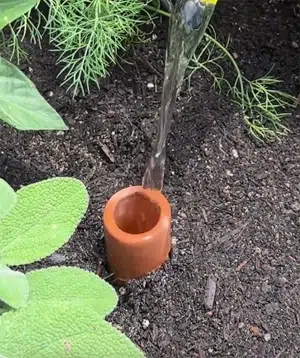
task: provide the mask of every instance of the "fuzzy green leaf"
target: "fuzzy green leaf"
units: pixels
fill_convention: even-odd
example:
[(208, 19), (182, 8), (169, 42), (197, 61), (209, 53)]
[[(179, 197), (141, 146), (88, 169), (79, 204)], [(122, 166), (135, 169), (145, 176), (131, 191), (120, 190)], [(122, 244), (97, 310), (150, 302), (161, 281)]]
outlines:
[(30, 290), (30, 297), (28, 304), (44, 303), (47, 304), (62, 304), (66, 301), (75, 306), (79, 306), (83, 309), (86, 307), (93, 308), (100, 316), (105, 317), (114, 309), (117, 304), (118, 298), (116, 293), (112, 286), (100, 279), (97, 275), (75, 267), (52, 267), (50, 268), (32, 271), (26, 274), (29, 282)]
[(37, 4), (37, 0), (1, 0), (0, 5), (0, 30), (4, 28), (7, 25), (26, 13)]
[(1, 219), (8, 214), (8, 213), (12, 208), (15, 205), (17, 196), (15, 192), (6, 181), (0, 178), (0, 219)]
[(0, 221), (0, 258), (1, 262), (7, 265), (18, 265), (31, 263), (49, 255), (65, 244), (74, 232), (86, 211), (88, 206), (88, 194), (84, 185), (78, 180), (71, 178), (55, 178), (46, 180), (33, 184), (24, 187), (17, 192), (17, 203), (5, 218)]
[(0, 342), (1, 352), (9, 358), (46, 358), (50, 357), (63, 358), (101, 357), (112, 358), (139, 358), (144, 357), (143, 353), (124, 335), (104, 320), (104, 316), (111, 311), (116, 302), (116, 293), (106, 282), (83, 270), (75, 268), (51, 268), (32, 272), (27, 274), (30, 286), (30, 296), (26, 306), (14, 312), (4, 313), (0, 319)]
[(20, 130), (64, 130), (68, 129), (61, 117), (47, 102), (40, 94), (33, 83), (15, 66), (6, 60), (0, 57), (0, 118), (12, 126)]
[(10, 268), (4, 265), (0, 264), (0, 299), (8, 305), (16, 309), (21, 307), (25, 305), (27, 301), (29, 294), (29, 288), (28, 281), (27, 277), (23, 273), (16, 271), (11, 270)]
[(67, 302), (63, 305), (57, 305), (39, 304), (26, 306), (14, 312), (5, 313), (1, 318), (0, 325), (0, 342), (1, 352), (9, 358), (46, 358), (50, 357), (63, 358), (103, 357), (108, 358), (139, 358), (143, 357), (142, 352), (124, 335), (115, 329), (107, 322), (106, 322), (91, 309), (82, 309)]

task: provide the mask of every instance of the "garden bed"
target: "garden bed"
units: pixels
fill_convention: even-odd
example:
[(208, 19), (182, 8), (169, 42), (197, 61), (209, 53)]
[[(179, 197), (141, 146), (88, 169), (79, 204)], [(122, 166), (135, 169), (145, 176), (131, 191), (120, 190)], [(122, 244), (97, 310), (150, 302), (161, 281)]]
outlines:
[[(171, 260), (159, 271), (146, 278), (131, 283), (120, 290), (120, 303), (109, 319), (121, 329), (152, 358), (200, 357), (295, 358), (300, 356), (299, 326), (300, 322), (300, 265), (300, 162), (299, 107), (293, 113), (287, 124), (292, 132), (280, 141), (269, 144), (258, 144), (250, 137), (235, 107), (229, 100), (216, 94), (205, 77), (195, 76), (190, 91), (183, 91), (178, 102), (168, 146), (168, 157), (164, 191), (172, 204), (174, 253)], [(70, 126), (69, 132), (24, 133), (2, 126), (0, 134), (0, 176), (16, 187), (54, 176), (73, 176), (82, 180), (87, 186), (91, 200), (88, 214), (72, 239), (62, 250), (32, 267), (39, 267), (60, 264), (77, 266), (105, 275), (105, 258), (103, 250), (103, 230), (101, 220), (104, 204), (111, 195), (122, 187), (140, 183), (150, 152), (155, 130), (155, 120), (160, 102), (166, 33), (163, 25), (155, 29), (157, 39), (151, 43), (138, 45), (134, 50), (128, 52), (124, 69), (112, 69), (110, 79), (104, 82), (100, 92), (94, 89), (89, 97), (76, 97), (72, 101), (72, 93), (66, 94), (56, 78), (59, 70), (55, 64), (55, 56), (46, 49), (30, 48), (30, 63), (22, 67), (45, 97), (63, 117)], [(223, 37), (231, 36), (232, 42), (230, 47), (246, 76), (252, 78), (262, 76), (275, 64), (272, 74), (283, 80), (283, 89), (294, 94), (299, 93), (300, 8), (297, 2), (276, 0), (271, 2), (220, 0), (212, 23)], [(217, 288), (214, 307), (208, 311), (204, 306), (204, 292), (209, 273), (216, 276)], [(148, 88), (147, 83), (155, 84), (153, 89)]]

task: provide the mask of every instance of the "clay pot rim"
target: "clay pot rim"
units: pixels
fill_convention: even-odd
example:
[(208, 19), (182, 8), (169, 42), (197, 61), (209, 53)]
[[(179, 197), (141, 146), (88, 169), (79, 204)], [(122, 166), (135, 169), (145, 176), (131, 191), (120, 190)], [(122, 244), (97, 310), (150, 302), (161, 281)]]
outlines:
[[(168, 221), (171, 215), (171, 211), (169, 203), (165, 196), (158, 190), (145, 189), (141, 186), (129, 186), (115, 193), (109, 200), (106, 205), (106, 209), (103, 216), (103, 221), (107, 231), (115, 238), (122, 238), (122, 241), (127, 243), (129, 245), (131, 244), (136, 245), (137, 242), (151, 240), (153, 235), (158, 231), (160, 227), (165, 227), (165, 222)], [(156, 225), (149, 230), (138, 234), (132, 234), (124, 231), (119, 228), (115, 221), (108, 218), (109, 214), (107, 213), (114, 213), (117, 206), (119, 202), (123, 199), (137, 193), (139, 193), (146, 196), (151, 201), (158, 205), (160, 209), (160, 215)]]

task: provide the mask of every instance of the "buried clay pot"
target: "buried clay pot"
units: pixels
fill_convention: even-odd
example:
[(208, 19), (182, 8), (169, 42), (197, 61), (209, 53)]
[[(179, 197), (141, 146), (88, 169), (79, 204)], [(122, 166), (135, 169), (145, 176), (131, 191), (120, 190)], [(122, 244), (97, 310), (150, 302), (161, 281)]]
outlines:
[(119, 280), (124, 281), (141, 277), (153, 271), (158, 268), (166, 261), (171, 250), (171, 238), (170, 234), (171, 224), (171, 210), (169, 202), (159, 190), (144, 189), (140, 186), (133, 186), (123, 189), (112, 196), (105, 206), (103, 218), (105, 235), (105, 245), (107, 258), (109, 269)]

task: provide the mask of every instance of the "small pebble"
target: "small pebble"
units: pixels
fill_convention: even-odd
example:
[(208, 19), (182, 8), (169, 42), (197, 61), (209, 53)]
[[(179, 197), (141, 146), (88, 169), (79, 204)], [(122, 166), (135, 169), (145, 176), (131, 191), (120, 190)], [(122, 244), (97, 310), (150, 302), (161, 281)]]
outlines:
[(267, 315), (271, 316), (275, 314), (279, 309), (279, 307), (278, 303), (269, 303), (265, 306), (265, 310), (267, 314)]
[(262, 285), (262, 291), (265, 293), (269, 292), (270, 290), (271, 292), (271, 287), (268, 283), (267, 281), (264, 281)]
[(261, 248), (257, 247), (256, 246), (254, 250), (255, 254), (261, 254), (262, 252)]
[(60, 264), (65, 262), (66, 261), (66, 257), (63, 254), (56, 253), (52, 254), (49, 258), (49, 262), (50, 261), (54, 264)]
[(286, 285), (284, 284), (288, 283), (288, 281), (284, 276), (280, 276), (278, 280), (281, 285)]
[(217, 282), (216, 281), (215, 277), (213, 275), (209, 275), (205, 291), (204, 304), (207, 309), (211, 310), (213, 307), (215, 299)]
[(184, 219), (187, 219), (187, 214), (183, 212), (179, 212), (179, 216)]
[(292, 42), (292, 47), (296, 49), (297, 48), (299, 47), (298, 43), (295, 41)]
[(108, 117), (112, 117), (116, 114), (115, 111), (111, 110), (107, 110), (109, 111), (107, 113)]
[(259, 328), (260, 327), (250, 325), (249, 328), (250, 333), (255, 337), (261, 337), (261, 332)]
[(126, 289), (124, 287), (120, 287), (119, 292), (120, 295), (124, 295), (126, 293)]
[(205, 155), (208, 156), (209, 156), (210, 152), (208, 148), (206, 147), (205, 146), (203, 150)]
[(233, 175), (233, 174), (230, 170), (226, 170), (226, 175), (232, 177)]
[(232, 156), (237, 159), (239, 156), (238, 151), (236, 149), (232, 149)]
[(296, 212), (300, 211), (300, 203), (299, 202), (295, 202), (291, 204), (291, 209)]
[(242, 322), (239, 322), (238, 327), (240, 329), (241, 329), (246, 325)]
[(147, 329), (148, 328), (150, 324), (149, 320), (145, 319), (143, 319), (142, 324), (143, 329)]
[(267, 332), (264, 336), (264, 340), (267, 342), (270, 341), (271, 337), (272, 336), (268, 333)]
[(153, 89), (154, 88), (154, 84), (152, 83), (148, 83), (147, 86), (148, 89)]

